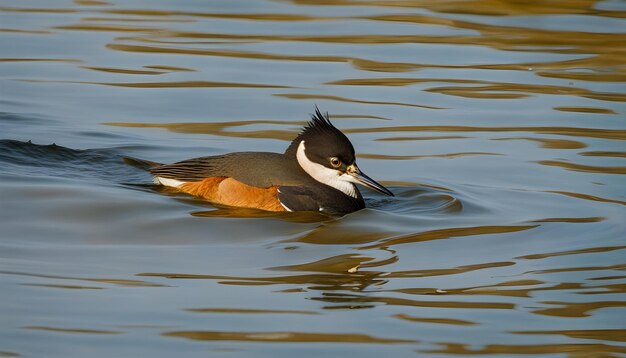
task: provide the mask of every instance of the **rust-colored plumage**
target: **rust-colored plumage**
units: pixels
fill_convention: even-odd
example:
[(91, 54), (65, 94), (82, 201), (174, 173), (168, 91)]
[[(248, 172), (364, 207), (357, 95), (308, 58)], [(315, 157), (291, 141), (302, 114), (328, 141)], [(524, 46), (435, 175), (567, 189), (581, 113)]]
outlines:
[(210, 177), (201, 181), (187, 182), (181, 185), (179, 189), (183, 192), (200, 197), (214, 203), (224, 205), (236, 207), (254, 208), (269, 211), (286, 211), (278, 199), (278, 190), (276, 186), (272, 186), (267, 188), (261, 188), (247, 185), (232, 178), (226, 177)]

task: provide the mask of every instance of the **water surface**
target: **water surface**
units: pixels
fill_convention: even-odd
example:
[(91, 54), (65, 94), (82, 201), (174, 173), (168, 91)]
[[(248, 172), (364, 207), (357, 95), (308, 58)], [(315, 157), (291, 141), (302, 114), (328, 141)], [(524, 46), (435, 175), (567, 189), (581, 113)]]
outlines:
[[(614, 357), (626, 355), (625, 193), (626, 5), (620, 1), (489, 2), (481, 1), (157, 1), (0, 1), (0, 335), (0, 356), (48, 357), (173, 356), (285, 357), (302, 356), (495, 356)], [(283, 151), (317, 104), (354, 143), (361, 169), (396, 193), (392, 199), (364, 189), (368, 209), (336, 219), (307, 214), (271, 214), (250, 210), (221, 208), (174, 191), (155, 187), (147, 174), (124, 163), (124, 155), (163, 162), (236, 151)]]

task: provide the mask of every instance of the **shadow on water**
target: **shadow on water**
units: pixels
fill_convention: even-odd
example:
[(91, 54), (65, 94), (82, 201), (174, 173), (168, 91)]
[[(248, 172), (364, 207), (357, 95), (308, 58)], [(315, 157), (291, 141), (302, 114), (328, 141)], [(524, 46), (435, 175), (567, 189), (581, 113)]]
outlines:
[(16, 175), (29, 176), (29, 175), (68, 178), (83, 180), (91, 180), (106, 181), (110, 183), (131, 183), (136, 182), (147, 177), (139, 174), (137, 170), (124, 164), (122, 158), (115, 149), (95, 149), (79, 150), (67, 148), (56, 144), (43, 145), (13, 140), (3, 139), (0, 143), (0, 161), (4, 169), (4, 173)]

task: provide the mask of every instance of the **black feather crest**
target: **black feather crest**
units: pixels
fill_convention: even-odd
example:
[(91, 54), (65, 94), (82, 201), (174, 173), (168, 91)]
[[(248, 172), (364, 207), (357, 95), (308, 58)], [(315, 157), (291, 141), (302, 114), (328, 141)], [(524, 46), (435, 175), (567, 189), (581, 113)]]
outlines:
[(311, 121), (309, 121), (303, 130), (302, 133), (309, 131), (309, 130), (324, 131), (331, 129), (336, 129), (330, 121), (328, 111), (323, 115), (317, 106), (315, 106), (315, 113), (311, 117)]
[[(311, 115), (311, 120), (308, 122), (286, 150), (285, 154), (295, 156), (296, 154), (299, 143), (303, 140), (312, 140), (313, 142), (317, 141), (319, 143), (337, 143), (346, 142), (350, 146), (349, 141), (342, 132), (333, 125), (330, 121), (328, 112), (322, 113), (316, 105), (315, 108), (315, 113)], [(321, 141), (317, 138), (325, 138)]]

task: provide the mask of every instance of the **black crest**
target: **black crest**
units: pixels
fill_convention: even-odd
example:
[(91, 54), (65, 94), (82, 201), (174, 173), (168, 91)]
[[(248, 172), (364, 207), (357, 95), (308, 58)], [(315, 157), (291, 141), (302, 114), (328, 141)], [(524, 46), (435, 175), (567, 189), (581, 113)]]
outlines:
[(301, 141), (306, 141), (307, 155), (310, 159), (325, 165), (328, 165), (327, 157), (340, 157), (347, 164), (351, 163), (354, 159), (354, 150), (348, 138), (330, 122), (328, 113), (323, 114), (316, 105), (315, 111), (310, 120), (305, 126), (299, 134), (292, 142), (285, 153), (294, 156)]
[(332, 124), (329, 119), (329, 113), (322, 114), (317, 106), (315, 108), (315, 112), (312, 116), (312, 118), (303, 129), (300, 134), (301, 135), (305, 134), (308, 132), (315, 132), (322, 133), (330, 131), (338, 131)]

